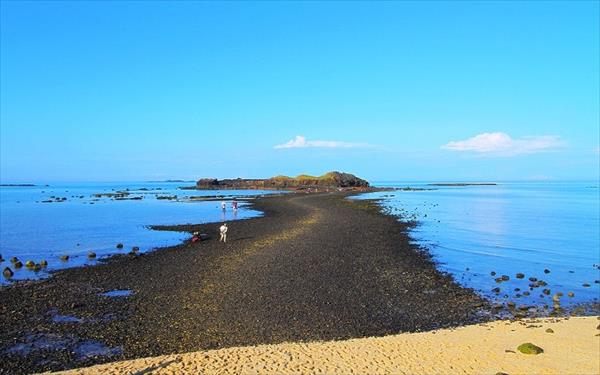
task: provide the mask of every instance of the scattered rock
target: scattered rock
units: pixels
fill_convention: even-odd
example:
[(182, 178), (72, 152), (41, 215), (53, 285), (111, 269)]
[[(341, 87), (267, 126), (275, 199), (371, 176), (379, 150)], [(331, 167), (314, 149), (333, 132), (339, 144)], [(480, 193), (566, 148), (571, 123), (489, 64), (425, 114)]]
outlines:
[(522, 273), (517, 273), (516, 276), (516, 278), (521, 279), (523, 279), (525, 275)]
[(96, 258), (96, 253), (91, 251), (89, 253), (88, 251), (87, 257), (90, 259), (92, 259)]
[(500, 293), (500, 288), (498, 287), (495, 288), (494, 289), (493, 287), (492, 292), (496, 293)]
[(45, 268), (46, 267), (48, 266), (48, 262), (45, 260), (41, 260), (40, 263), (41, 266)]
[(493, 270), (490, 274), (491, 276), (495, 276), (496, 274), (495, 270), (494, 272)]
[(41, 264), (35, 264), (33, 268), (34, 272), (38, 272), (41, 271), (42, 267)]
[(546, 274), (550, 273), (550, 270), (548, 269), (544, 269), (544, 273)]
[(532, 282), (536, 282), (538, 279), (534, 277), (529, 277), (528, 280)]
[(535, 345), (531, 343), (526, 343), (519, 345), (517, 348), (517, 350), (524, 354), (533, 354), (535, 355), (543, 353), (544, 351), (542, 348)]
[(139, 250), (140, 250), (138, 246), (134, 246), (131, 251), (134, 252), (139, 252)]
[(18, 258), (14, 257), (11, 257), (10, 260), (10, 262), (14, 264), (15, 263), (18, 261)]
[(69, 256), (67, 255), (62, 255), (61, 257), (60, 255), (60, 260), (65, 262), (69, 260)]
[(515, 308), (516, 304), (514, 302), (510, 301), (506, 303), (507, 307), (510, 309), (511, 309)]
[(23, 267), (23, 265), (21, 261), (17, 260), (13, 265), (14, 265), (15, 269), (19, 269)]
[(116, 246), (116, 248), (121, 249), (125, 246), (121, 243), (118, 243)]
[(502, 275), (501, 277), (502, 281), (507, 281), (511, 278), (507, 275)]
[(585, 283), (581, 285), (584, 287), (588, 287), (592, 286), (588, 283)]
[(10, 279), (14, 274), (14, 272), (8, 267), (6, 267), (3, 271), (3, 275), (5, 278)]
[(548, 328), (544, 331), (547, 333), (554, 333), (554, 331), (550, 328)]
[(529, 296), (530, 294), (530, 292), (528, 291), (524, 291), (523, 294), (525, 296)]
[(575, 293), (574, 295), (574, 292), (569, 292), (566, 294), (570, 297), (574, 297)]
[(546, 295), (550, 295), (551, 292), (550, 289), (544, 289), (542, 292)]
[(28, 260), (27, 262), (26, 260), (25, 267), (29, 269), (33, 269), (35, 265), (35, 262), (31, 261), (33, 260)]

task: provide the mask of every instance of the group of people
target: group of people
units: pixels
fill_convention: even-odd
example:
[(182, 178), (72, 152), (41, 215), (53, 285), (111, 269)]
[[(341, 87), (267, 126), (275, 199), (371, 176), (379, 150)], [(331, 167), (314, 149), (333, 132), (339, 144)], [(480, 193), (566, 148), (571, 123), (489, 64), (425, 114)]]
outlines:
[[(226, 243), (227, 238), (227, 234), (228, 228), (226, 223), (224, 223), (220, 226), (219, 230), (220, 236), (219, 241), (222, 242)], [(202, 241), (202, 238), (200, 233), (198, 232), (194, 232), (192, 237), (191, 242), (195, 242)], [(234, 198), (232, 202), (231, 201), (231, 206), (234, 212), (237, 212), (238, 208), (238, 203), (235, 198)], [(225, 211), (227, 206), (225, 201), (221, 201), (221, 208), (224, 212)]]
[[(222, 223), (224, 224), (219, 228), (220, 236), (220, 237), (219, 241), (222, 242), (226, 243), (227, 235), (228, 228), (226, 223)], [(202, 241), (202, 235), (197, 231), (193, 233), (193, 235), (191, 241), (193, 243), (200, 241)]]
[[(235, 211), (239, 210), (238, 209), (238, 203), (236, 199), (234, 198), (231, 203), (232, 209)], [(227, 206), (225, 201), (221, 201), (221, 208), (224, 212), (225, 211)]]

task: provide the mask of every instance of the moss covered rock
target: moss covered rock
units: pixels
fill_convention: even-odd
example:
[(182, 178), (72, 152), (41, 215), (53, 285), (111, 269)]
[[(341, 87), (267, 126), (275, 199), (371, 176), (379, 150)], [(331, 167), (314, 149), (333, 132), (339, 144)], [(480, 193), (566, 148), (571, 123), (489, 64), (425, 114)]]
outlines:
[(535, 345), (531, 343), (526, 343), (519, 345), (517, 348), (517, 350), (524, 354), (533, 354), (535, 355), (543, 353), (544, 351), (542, 348)]
[(31, 261), (33, 260), (28, 260), (27, 262), (26, 260), (25, 267), (29, 269), (33, 269), (35, 266), (35, 262)]
[(23, 265), (21, 261), (17, 260), (13, 265), (14, 265), (15, 269), (19, 269), (23, 267)]

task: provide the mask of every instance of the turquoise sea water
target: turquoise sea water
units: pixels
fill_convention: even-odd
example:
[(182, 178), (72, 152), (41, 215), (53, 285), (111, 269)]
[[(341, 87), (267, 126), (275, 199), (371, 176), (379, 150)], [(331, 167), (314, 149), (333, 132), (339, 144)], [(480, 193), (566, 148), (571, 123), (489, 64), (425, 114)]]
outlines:
[[(358, 199), (381, 199), (380, 205), (402, 220), (417, 222), (410, 234), (414, 242), (427, 249), (443, 271), (449, 272), (462, 284), (475, 289), (484, 295), (498, 302), (514, 301), (518, 304), (552, 305), (552, 296), (560, 291), (564, 294), (560, 299), (563, 306), (596, 301), (600, 298), (600, 230), (600, 190), (596, 182), (500, 183), (494, 186), (433, 186), (426, 183), (412, 183), (392, 182), (375, 184), (379, 186), (399, 188), (433, 189), (421, 190), (380, 192), (361, 195)], [(549, 285), (531, 289), (529, 277), (535, 277)], [(494, 280), (503, 275), (509, 276), (510, 280), (498, 283)], [(516, 279), (516, 273), (524, 273), (524, 279)], [(493, 288), (501, 288), (499, 293), (494, 292)], [(575, 296), (569, 297), (568, 292), (573, 292)], [(542, 293), (547, 288), (550, 294)]]
[[(146, 226), (193, 223), (214, 223), (258, 216), (260, 212), (248, 209), (241, 201), (237, 213), (231, 209), (230, 201), (234, 197), (248, 197), (272, 193), (274, 191), (215, 191), (181, 190), (177, 188), (194, 183), (133, 183), (71, 184), (29, 187), (0, 187), (0, 253), (4, 259), (0, 268), (10, 267), (15, 271), (14, 280), (46, 277), (51, 270), (96, 263), (100, 258), (129, 251), (135, 245), (143, 252), (159, 247), (175, 245), (189, 237), (188, 233), (149, 230)], [(37, 273), (24, 267), (16, 271), (9, 260), (14, 255), (24, 263), (28, 260), (38, 262), (44, 259), (48, 261), (48, 268)], [(212, 196), (223, 196), (228, 208), (224, 213), (220, 207), (220, 201), (191, 201), (189, 197)], [(140, 200), (118, 200), (105, 196), (98, 197), (94, 194), (113, 193), (118, 191), (129, 193), (124, 198), (142, 197)], [(161, 197), (177, 195), (178, 200), (156, 199)], [(87, 257), (89, 251), (95, 252), (98, 258), (91, 260)], [(60, 255), (70, 255), (66, 263), (60, 260)], [(125, 247), (120, 250), (116, 248), (116, 243), (122, 243)], [(11, 282), (0, 276), (0, 284)], [(236, 224), (230, 224), (232, 231)]]

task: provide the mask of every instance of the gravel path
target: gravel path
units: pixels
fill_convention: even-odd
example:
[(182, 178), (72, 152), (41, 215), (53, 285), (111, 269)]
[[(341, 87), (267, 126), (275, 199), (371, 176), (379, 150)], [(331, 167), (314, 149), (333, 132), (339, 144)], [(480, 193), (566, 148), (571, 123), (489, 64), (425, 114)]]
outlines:
[[(208, 232), (212, 239), (193, 244), (188, 243), (136, 257), (121, 256), (99, 266), (58, 271), (50, 280), (17, 285), (0, 290), (0, 373), (20, 373), (65, 369), (118, 360), (228, 347), (303, 341), (343, 339), (429, 330), (475, 322), (487, 305), (476, 294), (455, 284), (450, 277), (438, 273), (428, 256), (409, 244), (406, 225), (384, 214), (370, 201), (348, 201), (343, 193), (314, 195), (295, 195), (261, 198), (254, 203), (255, 208), (265, 212), (265, 217), (229, 223), (229, 243), (223, 244), (216, 241), (218, 224), (206, 226), (187, 225), (157, 229)], [(128, 297), (109, 298), (98, 294), (113, 289), (132, 290), (134, 294)], [(80, 322), (56, 322), (56, 316), (76, 317)]]

